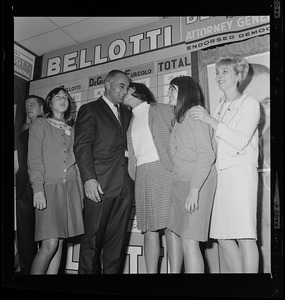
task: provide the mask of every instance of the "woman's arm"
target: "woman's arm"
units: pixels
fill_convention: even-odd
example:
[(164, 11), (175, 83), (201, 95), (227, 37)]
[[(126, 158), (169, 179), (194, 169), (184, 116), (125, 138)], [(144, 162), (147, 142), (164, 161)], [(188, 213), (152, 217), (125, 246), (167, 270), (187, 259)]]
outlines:
[(229, 127), (225, 124), (221, 123), (217, 126), (216, 136), (235, 149), (240, 151), (244, 149), (250, 142), (253, 136), (257, 129), (258, 124), (260, 117), (260, 106), (258, 101), (253, 98), (253, 100), (248, 101), (241, 106), (238, 115), (238, 119), (236, 120), (234, 128)]
[(191, 182), (191, 188), (195, 188), (199, 190), (208, 176), (211, 170), (211, 166), (212, 166), (215, 160), (215, 154), (212, 145), (210, 132), (211, 128), (203, 122), (199, 121), (195, 121), (188, 116), (189, 131), (191, 132), (193, 139), (193, 146), (195, 149), (196, 154), (195, 161), (194, 174), (193, 179)]
[(190, 116), (194, 120), (199, 120), (204, 122), (210, 125), (215, 131), (216, 136), (232, 147), (238, 150), (243, 150), (249, 143), (251, 139), (257, 128), (260, 116), (260, 107), (259, 103), (256, 99), (249, 95), (246, 100), (243, 104), (239, 109), (239, 118), (236, 123), (234, 128), (230, 127), (226, 124), (219, 122), (211, 116), (209, 114), (203, 107), (199, 106), (192, 107), (189, 112)]
[(43, 192), (44, 190), (43, 186), (44, 182), (44, 177), (45, 171), (43, 155), (44, 125), (43, 119), (36, 119), (32, 124), (29, 129), (28, 153), (28, 161), (27, 159), (28, 167), (28, 171), (30, 179), (34, 193), (39, 192)]
[(207, 124), (211, 126), (214, 130), (216, 130), (219, 123), (219, 122), (208, 113), (206, 109), (199, 105), (191, 108), (189, 112), (191, 118), (195, 119), (193, 120), (198, 120), (202, 121)]
[(95, 117), (87, 105), (82, 105), (79, 110), (78, 113), (75, 125), (74, 143), (74, 147), (73, 147), (77, 165), (78, 165), (81, 176), (83, 183), (88, 180), (92, 179), (96, 179), (96, 174), (94, 166), (92, 145), (95, 139)]
[(44, 192), (44, 177), (45, 171), (43, 155), (44, 123), (43, 119), (37, 119), (31, 124), (29, 131), (28, 154), (28, 170), (34, 194), (33, 199), (33, 204), (36, 209), (42, 210), (46, 208), (47, 204)]

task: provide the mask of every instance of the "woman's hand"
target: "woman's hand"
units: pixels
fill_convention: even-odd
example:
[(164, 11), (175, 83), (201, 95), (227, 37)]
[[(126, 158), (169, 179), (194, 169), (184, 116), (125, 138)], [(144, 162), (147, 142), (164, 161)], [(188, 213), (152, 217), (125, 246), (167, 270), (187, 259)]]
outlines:
[(189, 111), (191, 119), (192, 118), (195, 120), (199, 120), (204, 122), (208, 124), (214, 129), (216, 130), (218, 123), (218, 121), (211, 116), (207, 111), (207, 110), (202, 107), (203, 106), (197, 105), (199, 106), (193, 106)]
[(34, 194), (33, 199), (33, 204), (36, 209), (42, 210), (46, 208), (47, 206), (46, 199), (44, 193), (44, 192), (40, 191), (42, 192), (38, 192)]
[(209, 123), (210, 118), (211, 118), (209, 114), (202, 106), (198, 105), (199, 106), (193, 106), (190, 110), (190, 117), (194, 119), (195, 120), (200, 120), (206, 122), (204, 123)]
[(190, 213), (194, 212), (199, 209), (198, 198), (199, 200), (199, 190), (195, 188), (190, 188), (190, 189), (185, 201), (185, 209), (188, 213), (192, 214)]

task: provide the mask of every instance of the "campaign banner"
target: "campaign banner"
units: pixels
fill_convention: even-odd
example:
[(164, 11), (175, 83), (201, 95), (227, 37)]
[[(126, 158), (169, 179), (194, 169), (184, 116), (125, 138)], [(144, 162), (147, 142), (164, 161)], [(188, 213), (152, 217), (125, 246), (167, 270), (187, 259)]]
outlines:
[(154, 74), (154, 62), (149, 63), (135, 66), (132, 66), (123, 70), (129, 77), (132, 80), (139, 80), (143, 77), (147, 77), (155, 75)]
[(180, 43), (180, 21), (179, 17), (171, 17), (159, 22), (156, 22), (123, 31), (119, 33), (109, 35), (73, 46), (53, 51), (43, 55), (42, 73), (42, 77), (46, 77), (76, 70), (88, 67), (99, 65), (120, 59), (148, 52), (157, 50)]
[(199, 16), (201, 17), (193, 16), (181, 17), (181, 27), (182, 37), (186, 44), (189, 51), (195, 51), (221, 44), (236, 42), (243, 40), (270, 33), (270, 16)]
[(27, 51), (15, 44), (14, 45), (14, 74), (28, 81), (32, 80), (33, 78), (34, 69), (35, 63), (35, 55), (33, 55)]

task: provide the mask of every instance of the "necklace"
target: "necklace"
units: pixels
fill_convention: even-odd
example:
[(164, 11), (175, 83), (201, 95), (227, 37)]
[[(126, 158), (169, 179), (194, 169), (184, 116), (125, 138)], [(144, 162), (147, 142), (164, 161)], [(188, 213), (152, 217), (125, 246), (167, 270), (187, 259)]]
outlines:
[(71, 126), (67, 125), (65, 122), (53, 119), (54, 118), (48, 118), (47, 121), (53, 126), (60, 129), (63, 129), (65, 134), (68, 136), (72, 135), (71, 134), (71, 130), (70, 132)]
[(219, 122), (223, 122), (222, 121), (227, 113), (227, 112), (231, 110), (230, 108), (233, 102), (240, 97), (242, 96), (239, 93), (236, 97), (231, 100), (229, 105), (227, 109), (226, 108), (222, 116), (221, 117), (221, 113), (223, 109), (224, 105), (227, 101), (224, 101), (218, 113), (219, 116), (218, 119)]

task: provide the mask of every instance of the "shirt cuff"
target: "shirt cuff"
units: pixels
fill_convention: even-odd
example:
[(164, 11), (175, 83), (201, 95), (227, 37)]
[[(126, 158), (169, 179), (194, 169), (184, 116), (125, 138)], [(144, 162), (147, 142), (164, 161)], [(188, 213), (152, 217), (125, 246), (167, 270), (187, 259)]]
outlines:
[(43, 184), (37, 183), (33, 184), (32, 183), (32, 188), (34, 193), (41, 192), (43, 192), (44, 191), (43, 186)]

